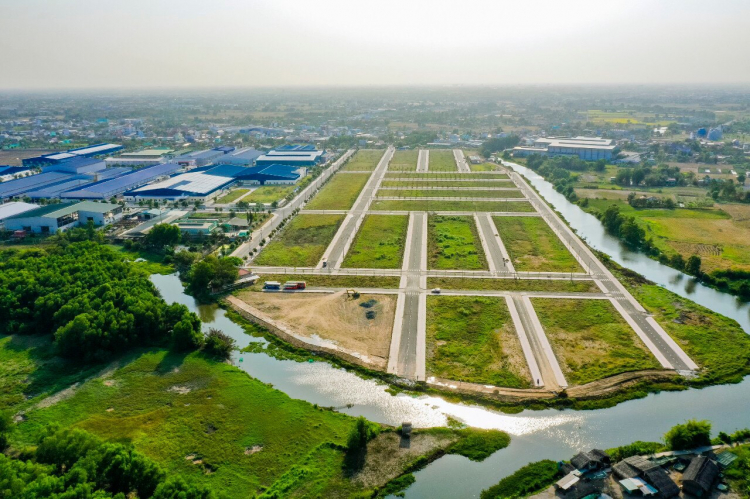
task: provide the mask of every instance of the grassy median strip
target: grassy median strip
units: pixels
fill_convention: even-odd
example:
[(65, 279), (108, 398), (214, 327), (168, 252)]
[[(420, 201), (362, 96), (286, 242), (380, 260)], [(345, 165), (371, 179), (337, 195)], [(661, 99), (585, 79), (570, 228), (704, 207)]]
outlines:
[(621, 373), (649, 369), (660, 369), (661, 366), (631, 328), (608, 300), (589, 300), (532, 298), (533, 305), (568, 382), (575, 385), (584, 384)]
[(524, 197), (523, 193), (518, 189), (508, 190), (462, 190), (453, 186), (450, 190), (444, 189), (437, 190), (433, 189), (379, 189), (377, 193), (377, 197), (399, 197), (403, 198), (426, 197), (449, 197), (472, 198), (494, 198), (498, 199), (509, 198), (514, 198), (519, 199)]
[(418, 150), (396, 150), (389, 164), (388, 169), (390, 171), (416, 171), (419, 152)]
[(364, 174), (348, 174), (334, 175), (306, 207), (306, 209), (313, 210), (346, 210), (351, 208), (356, 200), (359, 194), (372, 174), (362, 173)]
[(411, 180), (383, 180), (380, 187), (382, 188), (407, 187), (414, 189), (420, 189), (432, 187), (480, 187), (489, 189), (498, 188), (515, 188), (514, 184), (508, 180), (467, 180), (453, 179), (449, 180), (413, 179)]
[(530, 217), (492, 217), (516, 270), (523, 271), (576, 272), (583, 271), (578, 263), (562, 242), (542, 218)]
[(262, 289), (265, 281), (274, 281), (282, 283), (289, 281), (305, 281), (308, 286), (315, 287), (348, 288), (399, 288), (400, 276), (378, 276), (356, 275), (333, 275), (311, 274), (261, 274), (259, 280), (253, 285), (237, 291), (239, 293), (244, 290), (258, 291)]
[(535, 212), (533, 206), (528, 202), (524, 200), (514, 201), (457, 201), (411, 200), (376, 200), (370, 205), (370, 210), (381, 211), (422, 211), (433, 212), (448, 211), (481, 212)]
[(256, 265), (298, 267), (315, 267), (344, 219), (344, 215), (321, 215), (301, 214), (292, 219), (277, 237), (263, 249), (254, 262)]
[(396, 215), (367, 215), (364, 220), (342, 265), (348, 268), (373, 268), (396, 269), (401, 267), (405, 244), (408, 225), (408, 216)]
[(576, 280), (528, 279), (496, 278), (431, 277), (427, 278), (427, 287), (454, 290), (476, 290), (499, 291), (529, 291), (552, 292), (588, 293), (596, 293), (601, 291), (593, 280)]
[(452, 150), (430, 150), (429, 155), (429, 165), (428, 170), (438, 172), (457, 172), (458, 168), (455, 161)]
[(428, 220), (428, 266), (432, 269), (451, 269), (472, 270), (487, 269), (488, 265), (483, 251), (476, 226), (472, 217), (466, 216), (430, 216)]
[(403, 173), (408, 170), (395, 171), (389, 167), (389, 171), (385, 173), (385, 178), (393, 178), (442, 179), (453, 179), (457, 180), (474, 179), (509, 179), (508, 175), (503, 173), (475, 172), (469, 173), (449, 172), (422, 172), (416, 173), (416, 161), (413, 173)]
[(376, 168), (385, 151), (381, 149), (360, 149), (355, 154), (346, 164), (342, 169), (342, 171), (374, 171)]
[(248, 189), (237, 188), (239, 189), (234, 189), (229, 192), (223, 196), (215, 200), (215, 203), (220, 204), (224, 204), (233, 202), (247, 193), (250, 190)]
[(440, 297), (430, 296), (427, 303), (427, 348), (426, 367), (428, 375), (447, 379), (505, 387), (524, 388), (530, 386), (528, 371), (516, 333), (504, 299), (492, 297)]
[(295, 185), (278, 185), (276, 186), (262, 186), (256, 189), (243, 200), (249, 203), (272, 203), (275, 201), (279, 201), (295, 190), (299, 186)]

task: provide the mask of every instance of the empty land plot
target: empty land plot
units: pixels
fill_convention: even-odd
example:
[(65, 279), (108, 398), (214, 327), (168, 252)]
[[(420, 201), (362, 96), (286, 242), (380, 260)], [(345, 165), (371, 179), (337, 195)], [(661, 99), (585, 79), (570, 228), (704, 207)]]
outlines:
[(510, 198), (520, 199), (525, 197), (521, 191), (517, 189), (509, 190), (462, 190), (455, 187), (451, 189), (379, 189), (377, 193), (377, 197), (400, 197), (404, 198), (427, 197), (451, 197), (474, 198), (495, 198), (497, 199)]
[(359, 194), (369, 179), (371, 174), (364, 173), (362, 174), (349, 174), (335, 175), (320, 191), (306, 207), (309, 210), (346, 210), (351, 208), (356, 200)]
[(370, 205), (370, 210), (381, 211), (416, 211), (445, 212), (449, 211), (464, 212), (534, 212), (535, 210), (531, 204), (525, 200), (513, 201), (471, 201), (419, 200), (376, 200)]
[(427, 303), (426, 350), (426, 368), (428, 376), (504, 387), (525, 388), (530, 386), (528, 370), (517, 335), (504, 298), (496, 297), (439, 297), (429, 296)]
[[(405, 170), (401, 171), (390, 171), (385, 173), (385, 178), (396, 178), (400, 179), (405, 178), (430, 179), (453, 179), (457, 180), (470, 179), (509, 179), (508, 175), (504, 173), (485, 173), (479, 172), (465, 173), (453, 172), (449, 173), (431, 172), (422, 173), (424, 172), (416, 173), (416, 165), (413, 172), (409, 173)], [(392, 170), (390, 166), (388, 170)]]
[(457, 172), (458, 168), (455, 161), (452, 150), (430, 150), (429, 155), (429, 171), (440, 172)]
[(661, 369), (661, 366), (614, 307), (609, 300), (589, 300), (532, 298), (533, 305), (567, 380), (572, 384), (579, 385), (621, 373), (649, 369)]
[(292, 219), (277, 237), (263, 249), (255, 260), (255, 265), (297, 267), (311, 267), (316, 266), (335, 234), (344, 219), (344, 215), (321, 215), (301, 214)]
[(347, 163), (342, 169), (344, 171), (374, 171), (378, 164), (384, 153), (384, 150), (366, 149), (360, 149)]
[(543, 219), (534, 217), (492, 217), (516, 270), (525, 271), (574, 272), (582, 271), (581, 267), (562, 242)]
[(408, 225), (408, 216), (398, 215), (367, 215), (364, 220), (342, 265), (348, 268), (376, 268), (395, 269), (401, 267)]
[(432, 187), (442, 187), (446, 188), (453, 187), (479, 187), (491, 189), (492, 188), (515, 188), (514, 184), (508, 180), (462, 180), (458, 179), (452, 180), (434, 180), (415, 179), (411, 180), (382, 180), (380, 188), (407, 187), (418, 189)]
[(236, 294), (240, 299), (263, 312), (275, 320), (285, 324), (298, 334), (311, 338), (319, 337), (334, 342), (345, 349), (366, 355), (371, 358), (378, 367), (384, 370), (389, 351), (392, 328), (394, 321), (396, 295), (360, 295), (358, 299), (351, 298), (343, 291), (330, 294), (278, 293), (262, 293), (246, 291)]
[(466, 216), (430, 216), (428, 220), (428, 264), (431, 269), (452, 269), (469, 270), (488, 269), (487, 263), (473, 218)]
[(427, 288), (439, 288), (453, 290), (522, 291), (596, 293), (601, 292), (593, 280), (545, 279), (517, 279), (495, 278), (429, 277), (427, 281)]
[(275, 186), (262, 186), (256, 189), (242, 200), (250, 203), (272, 203), (275, 201), (279, 201), (294, 191), (299, 186), (295, 185), (279, 185)]
[(249, 192), (249, 189), (234, 189), (229, 192), (223, 196), (215, 200), (215, 204), (223, 204), (230, 203), (235, 201), (244, 195)]
[(291, 274), (261, 274), (256, 282), (252, 285), (244, 289), (248, 289), (258, 291), (262, 289), (265, 282), (272, 281), (283, 283), (287, 281), (305, 281), (309, 287), (350, 288), (399, 288), (400, 276), (373, 276), (351, 275), (304, 274)]
[(390, 171), (416, 171), (419, 150), (404, 150), (402, 151), (395, 151), (393, 156), (389, 164), (388, 169)]

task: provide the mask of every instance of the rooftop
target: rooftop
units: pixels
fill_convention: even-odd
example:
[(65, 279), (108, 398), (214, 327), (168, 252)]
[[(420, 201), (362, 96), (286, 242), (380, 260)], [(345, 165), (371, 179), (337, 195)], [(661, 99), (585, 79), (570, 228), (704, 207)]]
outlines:
[(64, 216), (80, 211), (84, 211), (102, 213), (107, 213), (119, 207), (117, 204), (103, 203), (99, 203), (91, 201), (85, 201), (76, 203), (67, 203), (53, 204), (39, 207), (8, 218), (10, 219), (40, 217), (57, 218)]

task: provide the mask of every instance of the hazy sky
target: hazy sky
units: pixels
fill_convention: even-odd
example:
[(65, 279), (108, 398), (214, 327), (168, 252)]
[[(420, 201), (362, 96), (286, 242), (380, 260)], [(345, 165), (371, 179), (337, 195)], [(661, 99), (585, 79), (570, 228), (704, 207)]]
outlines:
[(516, 1), (492, 0), (379, 0), (373, 1), (337, 0), (0, 0), (0, 88), (242, 87), (247, 86), (513, 84), (597, 83), (750, 83), (750, 0), (597, 0)]

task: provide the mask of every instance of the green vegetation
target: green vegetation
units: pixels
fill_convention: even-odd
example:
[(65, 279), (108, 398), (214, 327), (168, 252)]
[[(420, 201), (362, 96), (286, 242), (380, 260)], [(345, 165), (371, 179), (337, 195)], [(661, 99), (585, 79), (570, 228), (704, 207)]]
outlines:
[(302, 214), (296, 216), (282, 229), (281, 233), (265, 247), (254, 261), (255, 265), (298, 267), (313, 267), (317, 265), (343, 220), (345, 216), (339, 215), (320, 215)]
[(593, 280), (572, 280), (513, 279), (491, 278), (477, 278), (427, 277), (427, 288), (433, 288), (471, 290), (523, 291), (575, 292), (601, 292)]
[(392, 215), (367, 215), (362, 224), (341, 267), (356, 268), (379, 268), (396, 269), (401, 267), (408, 225), (408, 216)]
[(733, 447), (730, 451), (738, 456), (738, 459), (728, 468), (724, 472), (733, 490), (747, 497), (750, 493), (750, 445), (745, 444), (737, 447)]
[(655, 442), (651, 442), (637, 441), (630, 444), (607, 450), (607, 452), (610, 456), (613, 463), (615, 463), (632, 456), (639, 455), (649, 455), (666, 450), (663, 443)]
[(541, 218), (535, 217), (493, 217), (495, 225), (516, 270), (523, 271), (579, 272), (583, 270), (576, 260), (545, 221)]
[(345, 164), (341, 171), (374, 171), (376, 168), (385, 151), (381, 149), (361, 149), (356, 152), (356, 154)]
[(415, 149), (416, 150), (396, 150), (388, 166), (388, 171), (416, 171), (419, 151)]
[(347, 210), (352, 207), (358, 196), (370, 177), (370, 174), (344, 174), (334, 175), (324, 186), (311, 202), (306, 205), (306, 209), (313, 210)]
[(135, 346), (164, 344), (168, 340), (177, 324), (193, 332), (200, 330), (200, 320), (183, 305), (176, 304), (168, 305), (160, 298), (145, 272), (123, 260), (122, 256), (108, 247), (92, 242), (80, 242), (41, 250), (6, 251), (0, 254), (0, 334), (30, 334), (41, 331), (54, 336), (58, 351), (64, 356), (88, 361), (105, 359)]
[(463, 438), (450, 446), (447, 453), (461, 455), (475, 462), (480, 462), (496, 452), (498, 450), (505, 448), (509, 445), (511, 440), (508, 434), (497, 430), (484, 430), (471, 428), (457, 431)]
[(428, 266), (432, 269), (464, 269), (468, 270), (487, 269), (487, 264), (474, 220), (470, 217), (464, 216), (429, 216), (428, 221)]
[[(164, 254), (159, 254), (138, 248), (128, 247), (129, 243), (127, 241), (124, 245), (108, 244), (107, 247), (120, 254), (124, 260), (129, 262), (134, 266), (140, 269), (147, 274), (159, 274), (166, 275), (174, 272), (174, 268), (165, 262), (166, 258)], [(136, 260), (145, 260), (141, 261), (136, 262)]]
[(242, 264), (242, 260), (236, 257), (219, 258), (214, 255), (208, 255), (204, 259), (194, 262), (187, 275), (187, 280), (191, 293), (195, 296), (203, 296), (212, 291), (219, 290), (234, 283), (239, 276), (238, 267)]
[(479, 172), (465, 173), (453, 172), (449, 173), (433, 172), (426, 172), (414, 173), (416, 170), (416, 159), (413, 168), (414, 172), (406, 173), (395, 171), (388, 171), (385, 175), (385, 179), (443, 179), (458, 180), (481, 179), (489, 179), (494, 180), (509, 179), (508, 175), (504, 173), (487, 173)]
[(454, 201), (405, 200), (375, 200), (371, 205), (370, 210), (395, 211), (425, 211), (438, 212), (442, 211), (497, 212), (531, 212), (535, 211), (531, 204), (526, 201)]
[(415, 179), (413, 180), (382, 180), (380, 187), (383, 189), (395, 187), (408, 187), (416, 189), (431, 187), (484, 187), (490, 189), (498, 187), (503, 188), (511, 188), (515, 185), (508, 180), (462, 180), (458, 179), (444, 180), (423, 180)]
[(525, 371), (525, 362), (521, 365), (512, 358), (520, 354), (520, 346), (504, 298), (478, 297), (430, 296), (427, 303), (427, 373), (440, 378), (506, 387), (525, 388), (529, 386), (528, 376)]
[(433, 150), (435, 149), (429, 151), (429, 162), (428, 171), (441, 172), (457, 172), (458, 168), (455, 161), (452, 150)]
[(143, 239), (143, 245), (144, 247), (159, 251), (163, 251), (166, 247), (172, 247), (179, 243), (181, 239), (181, 233), (179, 228), (175, 225), (165, 223), (161, 223), (153, 226)]
[[(379, 189), (377, 193), (377, 197), (400, 197), (404, 198), (419, 197), (456, 197), (479, 198), (523, 198), (525, 197), (521, 191), (516, 189), (510, 190), (463, 190), (453, 187), (449, 190), (413, 189), (409, 190), (403, 189)], [(444, 187), (451, 187), (447, 185)]]
[(257, 282), (253, 285), (242, 289), (258, 290), (262, 289), (263, 284), (267, 281), (285, 282), (286, 281), (306, 281), (308, 286), (351, 288), (398, 288), (401, 277), (395, 276), (367, 276), (345, 275), (295, 274), (262, 274)]
[(549, 460), (543, 460), (526, 465), (507, 477), (503, 479), (497, 484), (481, 492), (481, 499), (512, 499), (529, 496), (546, 488), (552, 485), (558, 477), (558, 466), (556, 462)]
[(711, 440), (710, 436), (711, 430), (711, 423), (708, 421), (687, 420), (686, 423), (677, 425), (672, 428), (664, 435), (664, 439), (668, 447), (672, 450), (687, 450), (711, 445)]
[(247, 196), (242, 200), (248, 203), (264, 203), (264, 204), (276, 202), (282, 200), (298, 188), (301, 186), (297, 185), (266, 185), (255, 189)]
[(485, 162), (478, 164), (476, 164), (469, 162), (469, 166), (472, 172), (482, 172), (493, 171), (497, 169), (498, 165), (494, 163), (489, 162)]
[(215, 200), (215, 204), (224, 204), (231, 203), (235, 201), (247, 193), (250, 189), (242, 188), (233, 189), (223, 196)]
[(564, 373), (568, 381), (572, 384), (579, 385), (624, 372), (652, 369), (660, 369), (660, 365), (608, 300), (587, 300), (532, 298), (535, 310)]

